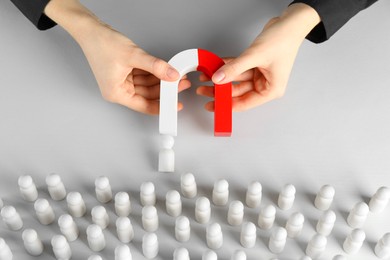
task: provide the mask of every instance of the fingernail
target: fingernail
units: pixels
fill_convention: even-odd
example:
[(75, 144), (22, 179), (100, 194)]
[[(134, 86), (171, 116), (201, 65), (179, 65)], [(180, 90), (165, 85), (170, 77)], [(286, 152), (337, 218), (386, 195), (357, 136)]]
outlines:
[(220, 71), (218, 71), (213, 75), (212, 80), (213, 82), (218, 83), (225, 79), (226, 76), (225, 76), (224, 72)]
[(179, 73), (174, 69), (170, 67), (171, 68), (168, 68), (167, 72), (167, 76), (171, 79), (175, 80), (179, 77)]

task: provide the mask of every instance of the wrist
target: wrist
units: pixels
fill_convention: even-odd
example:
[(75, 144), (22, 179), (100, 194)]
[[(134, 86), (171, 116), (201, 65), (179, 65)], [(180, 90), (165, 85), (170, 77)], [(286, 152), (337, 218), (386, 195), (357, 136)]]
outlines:
[(44, 11), (45, 14), (70, 34), (79, 44), (83, 41), (90, 31), (92, 31), (98, 26), (102, 25), (98, 18), (90, 11), (85, 7), (77, 0), (51, 0), (47, 5)]
[(308, 5), (301, 3), (296, 3), (291, 5), (281, 14), (280, 18), (281, 22), (285, 23), (287, 28), (286, 29), (290, 31), (290, 33), (303, 40), (317, 24), (321, 22), (320, 16), (318, 15), (317, 11)]

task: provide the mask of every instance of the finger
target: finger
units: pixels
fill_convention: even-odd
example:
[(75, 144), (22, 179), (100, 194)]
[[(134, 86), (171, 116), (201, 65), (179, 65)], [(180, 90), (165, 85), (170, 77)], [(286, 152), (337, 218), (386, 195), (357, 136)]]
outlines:
[[(159, 79), (155, 76), (154, 75), (149, 73), (149, 72), (144, 73), (146, 74), (129, 75), (127, 79), (130, 80), (131, 76), (133, 79), (134, 85), (136, 85), (149, 86), (154, 85), (160, 82), (160, 79)], [(187, 79), (187, 75), (184, 75), (181, 80), (186, 79)]]
[(179, 79), (180, 75), (176, 70), (175, 68), (174, 68), (166, 62), (156, 57), (150, 55), (144, 51), (140, 49), (137, 51), (135, 51), (134, 56), (134, 61), (137, 61), (132, 65), (135, 67), (149, 72), (154, 75), (158, 78), (162, 80), (170, 81), (174, 81)]
[[(232, 85), (232, 97), (235, 97), (240, 96), (244, 94), (253, 90), (253, 82), (249, 81), (244, 81), (246, 82), (242, 82), (235, 84)], [(214, 98), (214, 87), (212, 86), (201, 86), (197, 88), (196, 92), (198, 95)]]
[(183, 103), (179, 102), (178, 105), (178, 111), (180, 111), (184, 108)]
[(157, 84), (160, 82), (160, 79), (159, 79), (155, 76), (149, 73), (148, 75), (139, 75), (133, 76), (133, 81), (134, 85), (149, 86)]
[(158, 99), (160, 95), (160, 85), (158, 84), (156, 84), (152, 86), (136, 86), (135, 89), (135, 94), (143, 97), (150, 100)]
[(214, 101), (209, 101), (211, 102), (206, 103), (204, 106), (205, 109), (210, 112), (214, 112), (214, 105), (215, 105)]
[(119, 87), (115, 88), (109, 96), (109, 101), (120, 104), (138, 112), (151, 115), (156, 115), (159, 111), (159, 104), (158, 100), (150, 100), (140, 95), (135, 92), (134, 86), (131, 81), (127, 80)]
[[(261, 105), (266, 103), (274, 99), (270, 96), (259, 96), (259, 94), (254, 92), (249, 92), (239, 97), (234, 97), (232, 100), (232, 111), (235, 112), (242, 112)], [(214, 112), (215, 102), (211, 101), (207, 103), (204, 106), (206, 110), (210, 112)]]
[(178, 91), (179, 93), (191, 87), (191, 82), (189, 80), (185, 79), (184, 79), (180, 81), (178, 85)]
[(214, 97), (214, 87), (210, 86), (201, 86), (196, 89), (196, 93), (199, 95), (212, 98)]
[[(199, 81), (204, 82), (211, 81), (211, 78), (204, 73), (202, 72), (199, 77)], [(224, 58), (221, 59), (225, 62), (223, 63), (227, 63), (234, 59), (233, 57), (226, 57)]]
[[(250, 69), (235, 77), (232, 81), (232, 82), (245, 81), (252, 80), (254, 75), (254, 70), (252, 69)], [(199, 77), (199, 81), (202, 82), (207, 82), (211, 81), (211, 78), (210, 78), (204, 74), (201, 74)]]
[(136, 94), (131, 96), (129, 95), (123, 95), (119, 98), (118, 98), (116, 102), (138, 112), (139, 112), (150, 115), (155, 115), (159, 113), (159, 104), (158, 100), (149, 100), (142, 96)]
[(276, 97), (271, 94), (270, 95), (268, 91), (267, 93), (269, 94), (264, 94), (253, 91), (249, 92), (248, 92), (241, 96), (235, 97), (233, 98), (232, 103), (232, 108), (234, 112), (238, 112), (245, 111), (252, 108), (262, 105), (276, 98)]
[[(137, 86), (133, 89), (135, 89), (135, 93), (146, 98), (147, 99), (153, 100), (154, 99), (159, 99), (160, 95), (160, 85), (159, 83), (152, 86)], [(181, 80), (178, 85), (178, 92), (180, 92), (184, 90), (189, 88), (191, 86), (191, 82), (188, 80)]]
[(150, 72), (146, 71), (136, 68), (134, 68), (131, 73), (130, 75), (136, 76), (141, 75), (150, 75)]
[(252, 81), (243, 81), (245, 82), (236, 83), (238, 84), (233, 84), (232, 89), (232, 97), (236, 97), (241, 96), (248, 92), (253, 91), (254, 86)]
[(235, 59), (236, 58), (238, 57), (224, 57), (221, 59), (225, 62), (223, 63), (228, 63)]
[(201, 73), (199, 76), (199, 81), (202, 82), (206, 82), (211, 81), (211, 78), (206, 75), (207, 74)]
[(256, 56), (248, 52), (244, 52), (243, 54), (227, 63), (223, 66), (216, 72), (213, 74), (212, 79), (215, 84), (224, 84), (235, 80), (238, 76), (262, 63), (257, 54)]

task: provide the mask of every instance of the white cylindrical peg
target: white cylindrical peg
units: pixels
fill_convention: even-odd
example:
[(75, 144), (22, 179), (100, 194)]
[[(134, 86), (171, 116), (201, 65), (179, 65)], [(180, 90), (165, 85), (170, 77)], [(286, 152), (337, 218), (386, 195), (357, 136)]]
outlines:
[(108, 178), (104, 176), (99, 176), (95, 181), (95, 189), (97, 200), (102, 203), (107, 203), (112, 200), (112, 192), (109, 180)]
[(294, 238), (300, 235), (303, 228), (304, 220), (305, 220), (303, 214), (302, 214), (298, 212), (294, 212), (287, 221), (286, 223), (286, 227), (287, 233), (289, 238)]
[(57, 235), (52, 238), (51, 242), (53, 249), (54, 254), (57, 259), (60, 260), (67, 260), (71, 259), (72, 255), (71, 249), (68, 242), (64, 236), (60, 235)]
[(187, 249), (183, 247), (179, 248), (178, 248), (174, 250), (173, 256), (173, 260), (190, 260), (190, 258), (189, 253)]
[(209, 248), (215, 250), (221, 248), (223, 244), (223, 236), (221, 227), (218, 223), (214, 223), (207, 226), (206, 231), (206, 236), (207, 244)]
[(105, 248), (106, 244), (105, 238), (101, 227), (99, 225), (95, 224), (92, 224), (88, 226), (86, 231), (87, 235), (88, 244), (91, 250), (97, 252), (101, 251)]
[(369, 208), (371, 212), (375, 213), (379, 213), (383, 211), (386, 207), (388, 204), (390, 197), (390, 189), (387, 187), (380, 187), (372, 197), (370, 200), (369, 204)]
[(183, 196), (187, 198), (194, 198), (197, 194), (197, 186), (195, 178), (193, 174), (191, 173), (186, 173), (181, 175), (181, 191)]
[(259, 182), (255, 181), (252, 181), (248, 186), (246, 194), (246, 203), (248, 207), (253, 208), (254, 208), (260, 205), (262, 197), (262, 186)]
[(195, 217), (196, 221), (202, 224), (209, 222), (211, 215), (211, 207), (209, 199), (205, 197), (200, 197), (196, 200), (195, 211)]
[(86, 211), (86, 206), (84, 201), (80, 193), (78, 192), (70, 192), (67, 196), (66, 201), (67, 199), (67, 204), (69, 213), (74, 217), (81, 217), (85, 215)]
[(234, 251), (231, 257), (231, 260), (246, 260), (247, 258), (246, 253), (244, 251), (240, 250), (235, 250), (237, 251)]
[(4, 222), (9, 229), (15, 231), (22, 229), (23, 225), (23, 222), (19, 214), (13, 206), (4, 206), (1, 211), (1, 215)]
[(178, 242), (185, 242), (189, 240), (191, 231), (189, 218), (185, 216), (181, 216), (177, 218), (175, 222), (175, 236)]
[(142, 248), (144, 256), (148, 259), (152, 259), (156, 257), (158, 255), (159, 249), (158, 237), (157, 236), (155, 233), (147, 233), (143, 236), (142, 243)]
[(103, 229), (107, 228), (107, 227), (109, 224), (109, 216), (104, 206), (96, 206), (91, 210), (92, 222), (98, 225)]
[(132, 260), (132, 255), (130, 249), (127, 245), (120, 245), (116, 247), (114, 252), (115, 256), (115, 260)]
[(366, 237), (365, 232), (361, 229), (354, 229), (347, 237), (343, 244), (343, 248), (346, 253), (349, 254), (356, 254), (360, 249)]
[(134, 230), (131, 222), (129, 218), (127, 217), (120, 217), (116, 220), (116, 224), (118, 239), (123, 243), (127, 243), (131, 242), (134, 237)]
[(255, 224), (254, 224), (251, 222), (246, 222), (242, 225), (240, 237), (240, 242), (243, 247), (248, 248), (252, 248), (255, 246), (257, 235), (257, 230)]
[(367, 204), (363, 202), (360, 202), (356, 204), (350, 212), (348, 216), (347, 221), (348, 225), (353, 228), (361, 228), (364, 224), (368, 215), (369, 211), (369, 208)]
[(155, 232), (158, 228), (159, 225), (159, 221), (157, 211), (155, 207), (153, 206), (144, 206), (142, 210), (142, 222), (144, 230), (148, 232)]
[(31, 202), (35, 201), (38, 197), (38, 192), (35, 184), (31, 176), (29, 175), (23, 175), (18, 178), (18, 183), (20, 192), (23, 199), (29, 202)]
[(180, 195), (178, 191), (174, 190), (171, 190), (167, 192), (166, 197), (166, 210), (169, 215), (173, 217), (177, 217), (181, 214), (182, 210), (182, 204)]
[(230, 203), (227, 216), (227, 221), (230, 225), (235, 226), (241, 225), (243, 220), (244, 212), (244, 206), (242, 202), (237, 200), (235, 200)]
[(0, 237), (0, 259), (3, 260), (12, 260), (13, 258), (13, 254), (10, 248), (3, 238)]
[(306, 250), (306, 255), (312, 258), (312, 259), (316, 259), (320, 257), (325, 250), (327, 245), (327, 238), (324, 236), (319, 234), (315, 234), (311, 239), (308, 244)]
[(376, 255), (377, 256), (382, 259), (386, 259), (390, 258), (390, 233), (387, 233), (381, 237), (377, 243), (374, 250)]
[(22, 237), (24, 244), (24, 246), (26, 250), (30, 255), (34, 256), (38, 256), (42, 254), (43, 252), (44, 247), (43, 244), (36, 231), (32, 229), (27, 229), (22, 232)]
[(335, 190), (333, 186), (329, 185), (323, 185), (317, 194), (315, 199), (314, 204), (317, 209), (322, 210), (324, 211), (329, 209), (333, 201), (334, 196), (335, 194)]
[(140, 201), (143, 206), (154, 206), (156, 203), (156, 198), (155, 187), (153, 183), (151, 182), (145, 182), (141, 184), (140, 189)]
[(69, 242), (75, 241), (79, 236), (79, 230), (76, 224), (71, 215), (67, 214), (63, 214), (65, 215), (61, 215), (58, 220), (58, 224), (62, 234), (66, 237)]
[(202, 255), (202, 260), (218, 260), (218, 256), (217, 255), (214, 251), (210, 250), (206, 250)]
[(283, 210), (287, 210), (291, 208), (293, 205), (295, 198), (296, 189), (295, 189), (294, 185), (290, 184), (288, 184), (284, 186), (279, 195), (278, 200), (278, 204), (279, 208)]
[(336, 215), (332, 210), (328, 210), (326, 211), (325, 211), (318, 221), (316, 227), (316, 231), (320, 234), (326, 236), (328, 236), (331, 232), (334, 226), (336, 219)]
[(54, 173), (52, 173), (46, 177), (46, 183), (48, 187), (48, 191), (50, 195), (53, 200), (58, 201), (65, 199), (66, 195), (66, 190), (64, 185), (62, 181), (60, 176)]
[(90, 260), (103, 260), (101, 256), (97, 255), (92, 255), (87, 259)]
[(131, 212), (131, 203), (129, 195), (127, 192), (118, 192), (115, 196), (115, 211), (118, 217), (128, 217)]
[(163, 135), (162, 138), (161, 144), (162, 148), (159, 153), (158, 168), (159, 172), (172, 172), (174, 171), (175, 159), (174, 150), (172, 149), (174, 145), (174, 140), (173, 136), (169, 135)]
[(212, 196), (212, 200), (215, 205), (219, 206), (223, 206), (227, 204), (229, 195), (229, 184), (226, 179), (223, 179), (216, 181), (214, 184)]
[(174, 172), (175, 166), (175, 154), (173, 149), (164, 149), (164, 148), (160, 150), (158, 159), (158, 168), (159, 172)]
[(55, 215), (53, 210), (49, 203), (46, 199), (39, 199), (35, 201), (34, 206), (35, 211), (38, 219), (41, 224), (43, 225), (47, 225), (52, 224), (55, 220)]
[(280, 227), (276, 227), (271, 234), (269, 241), (269, 248), (271, 252), (277, 254), (281, 253), (284, 249), (286, 242), (287, 236), (287, 232), (285, 228)]
[(258, 226), (262, 229), (268, 230), (269, 229), (273, 226), (275, 220), (276, 208), (272, 205), (271, 204), (261, 209), (261, 210), (259, 214), (258, 221)]

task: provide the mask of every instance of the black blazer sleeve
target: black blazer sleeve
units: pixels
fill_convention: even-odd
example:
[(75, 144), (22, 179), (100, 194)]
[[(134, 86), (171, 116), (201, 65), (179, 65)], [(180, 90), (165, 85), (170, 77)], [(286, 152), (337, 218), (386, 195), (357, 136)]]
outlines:
[(43, 13), (45, 7), (50, 0), (11, 0), (18, 8), (36, 27), (41, 30), (45, 30), (50, 28), (56, 25), (57, 24), (53, 21)]
[(362, 10), (365, 9), (378, 0), (295, 0), (290, 4), (297, 3), (303, 3), (308, 5), (315, 9), (321, 18), (321, 22), (310, 32), (306, 38), (311, 41), (315, 43), (323, 42), (327, 40), (354, 16)]

